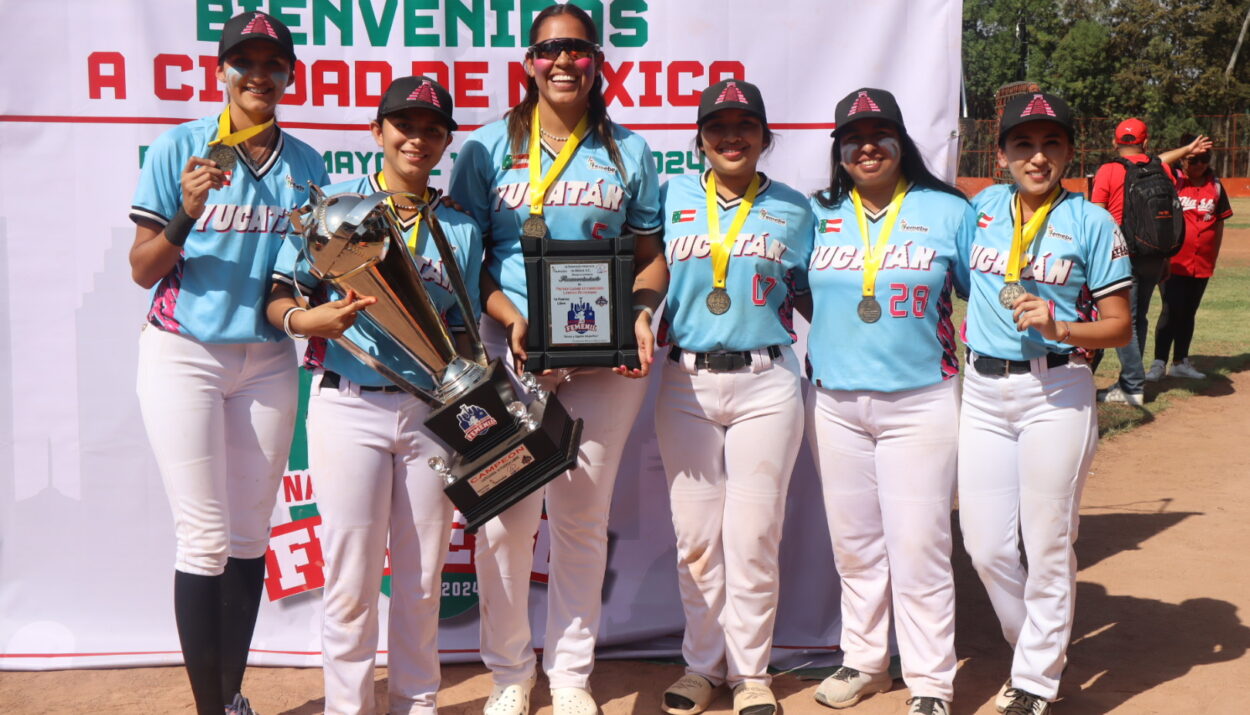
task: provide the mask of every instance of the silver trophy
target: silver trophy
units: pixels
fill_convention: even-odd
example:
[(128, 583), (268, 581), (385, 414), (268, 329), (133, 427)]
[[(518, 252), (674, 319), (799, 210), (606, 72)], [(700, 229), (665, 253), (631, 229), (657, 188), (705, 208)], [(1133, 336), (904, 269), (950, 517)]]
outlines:
[[(453, 452), (450, 460), (430, 459), (430, 467), (444, 479), (444, 490), (466, 519), (469, 533), (575, 464), (583, 422), (571, 418), (555, 396), (536, 390), (533, 375), (522, 376), (522, 383), (536, 395), (528, 406), (519, 400), (500, 359), (489, 360), (473, 317), (472, 305), (453, 250), (433, 210), (439, 199), (428, 203), (415, 194), (381, 191), (368, 196), (348, 193), (326, 196), (319, 187), (309, 184), (310, 204), (292, 215), (292, 226), (303, 239), (302, 261), (307, 260), (312, 274), (345, 295), (349, 290), (378, 300), (358, 313), (358, 320), (391, 349), (372, 354), (344, 337), (334, 341), (402, 389), (429, 404), (433, 411), (424, 424)], [(405, 249), (402, 231), (385, 201), (393, 195), (417, 206), (437, 248), (473, 348), (473, 360), (459, 355), (449, 330), (425, 287), (416, 259)], [(434, 387), (426, 390), (403, 377), (403, 371), (414, 364), (430, 376)], [(405, 364), (391, 364), (379, 355), (403, 355)]]

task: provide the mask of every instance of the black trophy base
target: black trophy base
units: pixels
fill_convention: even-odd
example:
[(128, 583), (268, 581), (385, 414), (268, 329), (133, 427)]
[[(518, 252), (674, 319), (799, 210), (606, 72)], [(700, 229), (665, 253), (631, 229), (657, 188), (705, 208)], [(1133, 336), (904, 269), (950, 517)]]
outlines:
[(528, 411), (537, 425), (533, 429), (524, 427), (484, 456), (467, 461), (458, 456), (452, 458), (451, 469), (455, 481), (443, 489), (448, 497), (466, 519), (466, 531), (473, 534), (485, 523), (546, 484), (575, 465), (580, 445), (583, 421), (571, 417), (557, 399), (552, 396), (545, 400), (532, 402)]
[(424, 424), (456, 454), (463, 455), (471, 461), (487, 453), (494, 453), (494, 448), (512, 436), (518, 429), (517, 421), (507, 410), (508, 405), (517, 400), (514, 389), (501, 360), (497, 358), (489, 363), (485, 377), (451, 402), (432, 411)]
[(526, 371), (536, 374), (549, 369), (584, 367), (615, 367), (623, 365), (631, 369), (640, 369), (640, 362), (636, 348), (625, 350), (562, 350), (548, 347), (545, 353), (530, 354), (525, 364)]

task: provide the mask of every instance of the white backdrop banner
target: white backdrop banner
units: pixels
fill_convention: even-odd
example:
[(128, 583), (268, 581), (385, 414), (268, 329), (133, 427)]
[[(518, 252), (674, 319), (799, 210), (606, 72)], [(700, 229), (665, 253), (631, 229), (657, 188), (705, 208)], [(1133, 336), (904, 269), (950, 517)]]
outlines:
[[(499, 118), (523, 92), (522, 58), (532, 18), (549, 0), (43, 0), (0, 3), (0, 25), (11, 30), (0, 54), (8, 78), (0, 88), (0, 433), (0, 670), (172, 664), (181, 660), (172, 612), (173, 529), (169, 508), (140, 420), (134, 388), (138, 338), (148, 295), (130, 281), (127, 255), (135, 230), (126, 216), (147, 145), (172, 125), (218, 112), (224, 98), (214, 75), (217, 36), (224, 21), (241, 10), (266, 10), (290, 25), (301, 61), (278, 116), (284, 127), (320, 150), (335, 181), (379, 169), (383, 157), (365, 130), (390, 79), (410, 74), (433, 74), (452, 92), (461, 129), (434, 182), (442, 187), (466, 131)], [(701, 169), (693, 144), (698, 93), (711, 83), (733, 75), (761, 86), (778, 141), (762, 167), (775, 178), (809, 193), (827, 183), (835, 101), (858, 86), (886, 87), (897, 95), (911, 132), (936, 172), (952, 177), (957, 148), (961, 5), (960, 0), (771, 0), (579, 0), (603, 29), (605, 89), (612, 117), (648, 138), (663, 177)], [(683, 621), (676, 583), (672, 527), (652, 420), (651, 398), (634, 428), (614, 497), (601, 643), (608, 654), (676, 654)], [(319, 664), (322, 572), (314, 474), (309, 473), (301, 428), (275, 509), (265, 591), (251, 662), (278, 665)], [(782, 595), (774, 661), (793, 665), (830, 657), (839, 639), (838, 591), (817, 479), (805, 453), (792, 482), (784, 535)], [(453, 533), (445, 575), (440, 646), (446, 660), (477, 659), (477, 595), (470, 534)], [(546, 532), (539, 530), (530, 606), (536, 646), (540, 647), (545, 615)]]

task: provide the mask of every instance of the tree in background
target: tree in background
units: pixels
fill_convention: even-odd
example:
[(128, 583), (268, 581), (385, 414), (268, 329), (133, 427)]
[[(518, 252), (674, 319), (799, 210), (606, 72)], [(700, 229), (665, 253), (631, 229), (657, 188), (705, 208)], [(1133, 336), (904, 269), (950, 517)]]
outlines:
[[(1183, 133), (1200, 132), (1212, 135), (1218, 146), (1247, 146), (1249, 137), (1230, 137), (1231, 123), (1217, 126), (1196, 117), (1250, 113), (1250, 52), (1241, 52), (1228, 78), (1224, 73), (1237, 41), (1250, 0), (965, 0), (963, 31), (964, 76), (969, 118), (994, 119), (994, 95), (998, 88), (1012, 81), (1031, 80), (1067, 99), (1079, 117), (1108, 117), (1108, 125), (1128, 116), (1140, 116), (1149, 121), (1153, 147), (1175, 146)], [(1110, 128), (1088, 126), (1087, 148), (1112, 153)], [(1250, 130), (1249, 119), (1240, 122), (1242, 134)]]

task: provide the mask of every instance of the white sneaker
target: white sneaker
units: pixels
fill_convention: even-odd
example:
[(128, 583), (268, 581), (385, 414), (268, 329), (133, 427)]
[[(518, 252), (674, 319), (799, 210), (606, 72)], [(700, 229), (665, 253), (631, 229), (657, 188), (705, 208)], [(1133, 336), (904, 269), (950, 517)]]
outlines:
[(588, 689), (576, 687), (566, 687), (551, 689), (551, 695), (553, 710), (553, 715), (599, 715), (600, 710)]
[(831, 675), (822, 681), (813, 696), (821, 704), (837, 709), (850, 707), (868, 695), (887, 692), (892, 688), (893, 680), (888, 673), (868, 674), (846, 666), (841, 666)]
[(1166, 362), (1162, 360), (1154, 360), (1151, 366), (1146, 372), (1144, 378), (1148, 382), (1157, 382), (1167, 375), (1167, 370)]
[(1098, 392), (1098, 402), (1127, 404), (1140, 407), (1144, 405), (1144, 394), (1126, 393), (1119, 385), (1115, 385), (1104, 391)]
[(1007, 715), (1051, 715), (1050, 703), (1041, 697), (1020, 689), (1014, 689), (1014, 696), (1003, 712)]
[(1172, 377), (1195, 379), (1202, 379), (1207, 376), (1193, 367), (1187, 357), (1179, 363), (1173, 363), (1168, 373)]
[(1000, 713), (1004, 712), (1007, 707), (1015, 697), (1015, 690), (1012, 686), (1009, 678), (1000, 688), (994, 699), (995, 710)]
[(536, 676), (532, 674), (529, 679), (521, 683), (506, 685), (495, 684), (483, 710), (484, 715), (528, 715), (529, 707), (530, 693), (535, 683)]

